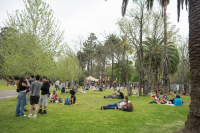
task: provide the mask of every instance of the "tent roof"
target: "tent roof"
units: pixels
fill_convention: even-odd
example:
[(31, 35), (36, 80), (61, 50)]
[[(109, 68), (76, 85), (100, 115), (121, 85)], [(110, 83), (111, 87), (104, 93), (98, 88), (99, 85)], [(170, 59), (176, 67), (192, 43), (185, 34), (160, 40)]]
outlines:
[(91, 76), (90, 76), (86, 78), (86, 80), (97, 81), (99, 81), (99, 79), (97, 79)]

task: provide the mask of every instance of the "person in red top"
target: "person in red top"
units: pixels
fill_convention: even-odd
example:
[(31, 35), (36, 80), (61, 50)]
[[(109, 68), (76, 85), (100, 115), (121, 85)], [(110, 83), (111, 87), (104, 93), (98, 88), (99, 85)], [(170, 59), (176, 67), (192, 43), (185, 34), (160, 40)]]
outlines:
[(56, 101), (57, 99), (58, 101), (58, 94), (57, 96), (56, 91), (53, 91), (53, 93), (51, 93), (50, 98), (50, 102), (52, 102), (52, 103)]

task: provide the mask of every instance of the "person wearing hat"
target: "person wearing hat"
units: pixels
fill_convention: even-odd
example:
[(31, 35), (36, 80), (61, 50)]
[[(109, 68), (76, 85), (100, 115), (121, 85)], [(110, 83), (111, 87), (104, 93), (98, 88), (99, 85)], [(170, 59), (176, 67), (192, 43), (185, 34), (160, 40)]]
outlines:
[[(42, 78), (43, 83), (41, 89), (41, 94), (39, 102), (40, 108), (38, 113), (45, 114), (47, 113), (46, 109), (48, 104), (48, 100), (49, 92), (50, 84), (47, 80), (47, 78), (48, 77), (44, 76)], [(44, 106), (44, 110), (42, 113), (42, 106)]]
[(58, 100), (58, 94), (57, 96), (56, 91), (52, 91), (54, 92), (50, 94), (50, 102), (53, 103), (57, 100)]

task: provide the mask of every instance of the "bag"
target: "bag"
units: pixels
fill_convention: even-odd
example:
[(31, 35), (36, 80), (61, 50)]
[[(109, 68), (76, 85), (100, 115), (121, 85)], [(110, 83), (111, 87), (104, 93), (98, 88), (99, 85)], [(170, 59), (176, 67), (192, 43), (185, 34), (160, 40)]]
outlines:
[(16, 88), (16, 92), (19, 92), (18, 88), (17, 90)]
[(59, 98), (59, 102), (62, 103), (63, 103), (63, 99), (61, 98)]
[(70, 105), (70, 99), (67, 97), (65, 100), (65, 105)]

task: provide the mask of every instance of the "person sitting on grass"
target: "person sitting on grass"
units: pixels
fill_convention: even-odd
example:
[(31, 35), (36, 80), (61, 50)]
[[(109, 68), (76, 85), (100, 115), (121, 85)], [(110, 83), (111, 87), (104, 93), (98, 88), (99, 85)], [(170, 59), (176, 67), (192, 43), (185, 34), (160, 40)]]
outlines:
[(114, 92), (113, 95), (109, 95), (103, 97), (105, 98), (116, 98), (117, 96), (116, 92), (115, 94)]
[(75, 105), (76, 100), (75, 91), (76, 90), (71, 89), (73, 90), (70, 90), (71, 98), (70, 100), (70, 104)]
[(58, 101), (58, 94), (57, 96), (56, 91), (52, 91), (54, 92), (50, 94), (50, 103), (54, 103), (57, 99)]
[(158, 92), (155, 97), (155, 103), (160, 104), (160, 97)]
[(121, 93), (119, 89), (118, 92), (120, 95), (118, 95), (117, 99), (124, 99), (124, 94), (122, 92)]
[(65, 89), (64, 84), (61, 90), (61, 94), (65, 93)]
[(87, 93), (85, 91), (85, 87), (82, 87), (82, 91), (81, 89), (80, 93)]
[(134, 108), (132, 103), (130, 102), (128, 102), (128, 97), (126, 97), (125, 96), (124, 101), (126, 104), (122, 106), (121, 110), (123, 111), (132, 112)]
[(165, 103), (169, 102), (168, 103), (170, 104), (172, 102), (169, 101), (169, 97), (167, 96), (167, 92), (164, 92), (164, 96), (163, 94), (162, 98)]
[(173, 102), (175, 106), (182, 106), (182, 100), (179, 95), (177, 95)]
[(10, 84), (11, 83), (7, 82), (7, 86), (10, 86)]

